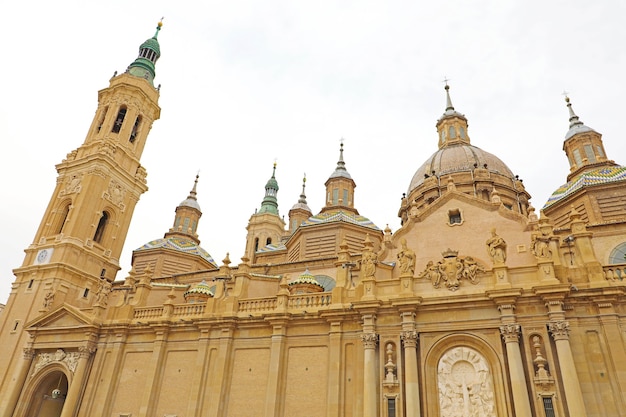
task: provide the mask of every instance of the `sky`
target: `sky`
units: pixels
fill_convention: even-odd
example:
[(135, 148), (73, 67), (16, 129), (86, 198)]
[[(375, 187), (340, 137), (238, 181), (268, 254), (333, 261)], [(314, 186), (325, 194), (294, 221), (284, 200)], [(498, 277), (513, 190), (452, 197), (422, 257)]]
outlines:
[(128, 275), (132, 250), (163, 235), (173, 224), (175, 207), (186, 198), (199, 171), (198, 200), (203, 212), (198, 231), (202, 245), (220, 265), (227, 252), (235, 266), (244, 252), (247, 221), (261, 203), (275, 160), (280, 214), (288, 218), (288, 210), (297, 202), (306, 172), (306, 197), (314, 215), (324, 206), (325, 182), (335, 169), (342, 137), (346, 167), (356, 183), (355, 207), (378, 226), (399, 229), (398, 207), (415, 171), (437, 148), (436, 121), (445, 110), (444, 79), (448, 79), (454, 107), (468, 118), (471, 143), (501, 158), (523, 181), (538, 211), (553, 191), (565, 182), (569, 168), (562, 146), (569, 118), (562, 93), (567, 91), (579, 118), (602, 134), (608, 158), (626, 164), (621, 95), (626, 91), (626, 55), (624, 51), (626, 3), (620, 0), (477, 1), (296, 1), (214, 0), (177, 2), (154, 0), (91, 2), (39, 0), (1, 3), (0, 176), (3, 188), (0, 212), (0, 303), (6, 302), (14, 276), (11, 270), (23, 264), (24, 250), (31, 244), (57, 181), (55, 165), (83, 143), (97, 106), (97, 92), (106, 87), (114, 71), (123, 72), (136, 57), (139, 45), (154, 34), (157, 22), (164, 17), (159, 39), (162, 55), (156, 66), (155, 84), (161, 84), (161, 119), (154, 123), (141, 161), (148, 173), (149, 191), (140, 197), (120, 261), (119, 281)]

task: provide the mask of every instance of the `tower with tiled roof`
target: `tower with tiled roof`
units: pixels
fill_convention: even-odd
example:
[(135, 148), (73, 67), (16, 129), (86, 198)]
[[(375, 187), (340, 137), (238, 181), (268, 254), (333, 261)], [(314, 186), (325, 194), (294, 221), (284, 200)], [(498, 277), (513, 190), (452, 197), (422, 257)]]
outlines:
[(250, 218), (246, 228), (248, 232), (246, 242), (245, 257), (254, 263), (256, 258), (256, 252), (268, 246), (280, 244), (285, 234), (285, 222), (279, 215), (277, 195), (279, 187), (276, 177), (276, 163), (274, 163), (272, 174), (265, 186), (265, 194), (260, 207)]
[(601, 134), (583, 123), (573, 110), (569, 97), (565, 97), (569, 113), (569, 128), (565, 136), (563, 147), (569, 161), (570, 171), (566, 178), (567, 182), (558, 188), (549, 198), (543, 208), (543, 212), (552, 219), (556, 227), (566, 227), (569, 223), (569, 215), (572, 205), (580, 213), (583, 219), (593, 225), (621, 222), (626, 216), (626, 167), (618, 165), (607, 157), (604, 147)]
[(217, 269), (217, 265), (209, 253), (200, 246), (200, 240), (196, 230), (202, 213), (200, 206), (197, 200), (197, 188), (199, 176), (197, 174), (193, 186), (187, 198), (176, 207), (173, 227), (168, 230), (162, 238), (150, 241), (133, 251), (132, 260), (133, 269), (140, 272), (149, 267), (155, 279), (174, 281), (170, 277), (197, 271)]

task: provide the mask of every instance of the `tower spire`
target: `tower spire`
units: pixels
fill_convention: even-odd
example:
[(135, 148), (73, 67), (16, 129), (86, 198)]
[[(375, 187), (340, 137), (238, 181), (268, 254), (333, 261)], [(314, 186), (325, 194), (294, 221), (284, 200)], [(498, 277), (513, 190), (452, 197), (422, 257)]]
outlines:
[(583, 123), (575, 113), (573, 110), (572, 105), (570, 101), (570, 99), (566, 94), (565, 97), (565, 101), (566, 101), (569, 112), (570, 117), (569, 118), (570, 126), (568, 127), (572, 128), (575, 126), (580, 125), (584, 125)]
[(304, 173), (303, 181), (302, 186), (302, 192), (298, 201), (298, 203), (304, 204), (307, 205), (305, 192), (306, 178), (306, 173)]
[(194, 184), (187, 198), (184, 200), (176, 207), (174, 224), (165, 235), (166, 238), (174, 235), (184, 237), (188, 239), (191, 239), (197, 244), (201, 243), (198, 238), (197, 229), (202, 212), (199, 204), (197, 200), (197, 186), (199, 178), (199, 174), (197, 174), (194, 181)]
[(138, 56), (132, 64), (128, 67), (127, 72), (137, 77), (146, 79), (152, 86), (155, 75), (155, 65), (160, 56), (160, 47), (157, 38), (163, 24), (162, 19), (158, 22), (154, 36), (150, 38), (140, 45)]
[(449, 91), (450, 88), (447, 82), (447, 78), (445, 81), (445, 88), (444, 86), (446, 93), (446, 112), (449, 111), (453, 111), (455, 110), (452, 104), (452, 103)]
[(277, 194), (279, 187), (275, 175), (277, 163), (274, 161), (272, 175), (266, 184), (265, 189), (265, 196), (263, 200), (260, 208), (259, 213), (271, 213), (279, 216), (277, 198)]

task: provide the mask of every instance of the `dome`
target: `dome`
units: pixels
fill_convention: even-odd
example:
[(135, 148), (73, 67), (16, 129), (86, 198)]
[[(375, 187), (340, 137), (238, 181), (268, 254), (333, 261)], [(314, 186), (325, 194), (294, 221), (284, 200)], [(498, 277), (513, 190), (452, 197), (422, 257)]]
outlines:
[(214, 260), (209, 253), (193, 241), (189, 239), (185, 239), (180, 237), (171, 236), (169, 237), (163, 238), (151, 241), (136, 249), (135, 252), (143, 251), (153, 249), (161, 248), (173, 250), (198, 256), (214, 265), (216, 265)]
[(204, 295), (209, 297), (213, 297), (214, 293), (204, 279), (203, 281), (197, 284), (190, 289), (186, 292), (184, 293), (184, 297), (186, 298), (190, 295)]
[(483, 168), (486, 167), (489, 172), (499, 174), (511, 178), (515, 177), (507, 165), (494, 155), (483, 150), (475, 146), (467, 144), (457, 144), (441, 148), (432, 155), (418, 168), (411, 181), (408, 191), (410, 193), (424, 182), (425, 178), (434, 174), (440, 177), (453, 173), (467, 171), (471, 171), (477, 167)]
[(589, 188), (597, 185), (604, 184), (618, 183), (626, 180), (626, 167), (620, 166), (615, 166), (611, 167), (603, 167), (585, 172), (577, 176), (560, 187), (549, 197), (543, 208), (543, 210), (579, 190), (585, 188)]
[(184, 207), (188, 207), (193, 208), (199, 211), (201, 211), (201, 209), (197, 200), (197, 199), (190, 196), (183, 201), (179, 204), (179, 207), (183, 206)]

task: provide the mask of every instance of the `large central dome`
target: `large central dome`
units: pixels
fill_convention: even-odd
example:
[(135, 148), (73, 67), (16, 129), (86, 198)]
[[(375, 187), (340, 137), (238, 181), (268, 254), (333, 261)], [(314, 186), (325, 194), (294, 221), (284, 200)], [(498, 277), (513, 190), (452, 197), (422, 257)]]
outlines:
[(476, 168), (486, 168), (489, 172), (502, 175), (510, 178), (514, 177), (513, 173), (504, 162), (494, 155), (475, 146), (467, 144), (460, 143), (441, 148), (429, 157), (416, 171), (411, 181), (407, 195), (416, 188), (423, 184), (425, 179), (433, 175), (440, 177), (453, 173), (464, 172), (471, 172)]
[(410, 213), (417, 213), (431, 204), (443, 195), (453, 190), (485, 201), (501, 203), (507, 208), (526, 215), (529, 203), (530, 195), (526, 192), (522, 183), (512, 172), (504, 162), (494, 155), (475, 146), (471, 145), (466, 117), (454, 109), (449, 94), (449, 86), (445, 85), (447, 106), (445, 111), (436, 124), (439, 139), (438, 143), (439, 149), (428, 158), (416, 171), (410, 183), (407, 194), (402, 203), (399, 214), (403, 222), (407, 220)]

